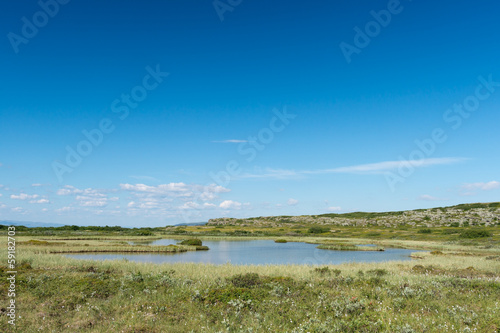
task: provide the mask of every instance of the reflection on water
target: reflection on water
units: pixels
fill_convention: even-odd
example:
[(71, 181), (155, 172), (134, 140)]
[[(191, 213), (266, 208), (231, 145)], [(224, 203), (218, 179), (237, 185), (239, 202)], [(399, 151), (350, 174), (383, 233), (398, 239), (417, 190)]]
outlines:
[[(210, 251), (193, 251), (171, 254), (160, 254), (156, 253), (146, 254), (131, 254), (127, 253), (105, 254), (94, 253), (90, 254), (72, 254), (67, 256), (73, 258), (103, 260), (124, 259), (140, 262), (165, 263), (172, 263), (187, 262), (221, 264), (230, 263), (238, 265), (295, 264), (338, 264), (348, 262), (378, 262), (396, 260), (410, 260), (409, 255), (417, 250), (399, 249), (387, 249), (383, 252), (373, 251), (337, 251), (317, 249), (315, 244), (297, 243), (293, 242), (283, 243), (276, 243), (272, 240), (240, 240), (236, 241), (226, 240), (219, 240), (215, 241), (203, 241), (203, 245), (209, 246)], [(168, 239), (161, 239), (150, 242), (151, 245), (164, 245), (177, 244), (180, 240)]]

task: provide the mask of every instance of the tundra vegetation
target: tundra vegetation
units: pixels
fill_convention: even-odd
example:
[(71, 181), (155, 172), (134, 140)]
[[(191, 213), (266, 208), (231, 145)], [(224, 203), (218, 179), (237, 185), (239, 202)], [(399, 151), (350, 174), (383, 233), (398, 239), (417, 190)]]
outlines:
[[(358, 226), (359, 219), (382, 219), (387, 215), (359, 217), (361, 213), (352, 213), (356, 223), (349, 225), (314, 223), (306, 219), (296, 222), (294, 217), (274, 217), (272, 223), (260, 223), (271, 218), (258, 218), (259, 223), (240, 222), (216, 223), (200, 226), (134, 229), (107, 227), (16, 228), (17, 275), (16, 280), (16, 312), (18, 316), (15, 329), (7, 323), (6, 311), (8, 288), (7, 251), (0, 251), (0, 332), (310, 332), (498, 332), (500, 328), (500, 228), (498, 222), (498, 207), (465, 207), (466, 214), (485, 208), (493, 217), (482, 216), (458, 223), (439, 221), (426, 210), (421, 222), (411, 225), (404, 223), (367, 223)], [(61, 254), (84, 249), (90, 252), (133, 250), (155, 252), (165, 248), (145, 244), (158, 238), (177, 238), (177, 249), (196, 250), (200, 241), (211, 239), (244, 239), (255, 238), (295, 242), (310, 242), (326, 247), (350, 248), (360, 244), (376, 244), (375, 248), (400, 247), (428, 250), (416, 253), (413, 261), (314, 266), (302, 265), (218, 265), (189, 263), (153, 264), (130, 262), (126, 260), (104, 261), (91, 261), (68, 258)], [(7, 249), (7, 231), (1, 226), (0, 247)]]

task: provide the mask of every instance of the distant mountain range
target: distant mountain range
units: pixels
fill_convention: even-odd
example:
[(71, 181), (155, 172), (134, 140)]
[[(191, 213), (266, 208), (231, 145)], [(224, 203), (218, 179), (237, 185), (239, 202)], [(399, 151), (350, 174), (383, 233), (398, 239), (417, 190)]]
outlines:
[[(258, 217), (238, 219), (234, 218), (221, 218), (211, 219), (207, 222), (202, 222), (182, 223), (171, 225), (171, 227), (188, 226), (219, 225), (233, 224), (236, 225), (279, 225), (303, 223), (313, 223), (329, 225), (353, 225), (357, 226), (372, 225), (382, 225), (386, 226), (405, 225), (413, 226), (417, 225), (431, 226), (496, 225), (500, 225), (500, 202), (493, 202), (491, 203), (479, 203), (461, 204), (453, 206), (390, 212), (355, 212), (340, 214), (333, 213), (317, 215), (289, 216), (276, 216)], [(63, 224), (27, 221), (0, 220), (0, 225), (7, 225), (24, 226), (29, 228), (44, 227), (60, 227), (64, 226)]]
[[(62, 224), (50, 223), (41, 222), (25, 221), (1, 220), (0, 220), (0, 225), (5, 225), (24, 226), (29, 228), (46, 227), (59, 227), (66, 226)], [(194, 222), (192, 223), (182, 223), (174, 225), (172, 226), (201, 226), (207, 224), (207, 222)]]
[(4, 220), (0, 220), (0, 225), (5, 225), (24, 226), (29, 228), (42, 227), (60, 227), (65, 226), (61, 224), (49, 223), (40, 222), (24, 221), (20, 221)]

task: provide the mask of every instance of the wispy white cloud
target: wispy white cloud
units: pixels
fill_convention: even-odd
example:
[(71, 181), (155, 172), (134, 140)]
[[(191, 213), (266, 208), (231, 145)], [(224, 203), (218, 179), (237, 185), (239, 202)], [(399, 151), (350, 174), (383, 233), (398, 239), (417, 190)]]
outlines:
[(267, 168), (262, 171), (255, 173), (247, 173), (243, 174), (238, 178), (262, 178), (279, 179), (283, 179), (296, 178), (305, 174), (309, 172), (305, 171), (300, 171), (281, 169), (277, 169)]
[[(89, 188), (81, 188), (70, 185), (56, 186), (53, 191), (48, 191), (51, 197), (43, 193), (34, 194), (21, 192), (2, 194), (3, 198), (8, 197), (12, 200), (18, 200), (28, 204), (34, 204), (33, 206), (19, 207), (13, 205), (5, 206), (1, 203), (2, 207), (17, 213), (24, 214), (28, 211), (41, 213), (44, 204), (50, 209), (44, 208), (44, 212), (52, 212), (57, 215), (70, 214), (87, 214), (133, 216), (167, 218), (177, 219), (189, 210), (193, 211), (193, 216), (202, 216), (203, 211), (219, 209), (230, 210), (238, 210), (249, 206), (249, 204), (218, 198), (231, 190), (216, 184), (188, 184), (180, 182), (155, 185), (148, 185), (141, 183), (123, 183), (116, 187), (103, 189)], [(32, 183), (31, 188), (42, 189), (45, 184), (39, 183)], [(33, 207), (38, 204), (42, 206), (38, 208)], [(5, 186), (0, 191), (4, 193)], [(53, 208), (47, 204), (52, 204)]]
[(320, 173), (328, 172), (335, 173), (373, 173), (377, 174), (395, 170), (409, 166), (411, 166), (415, 168), (432, 166), (435, 165), (442, 165), (453, 164), (462, 162), (466, 159), (462, 158), (426, 158), (428, 159), (414, 160), (409, 160), (389, 161), (367, 164), (344, 167), (337, 168), (326, 170), (322, 170), (325, 171)]
[(86, 207), (103, 207), (107, 206), (109, 200), (107, 194), (109, 192), (114, 192), (114, 190), (96, 189), (90, 188), (84, 189), (80, 189), (70, 185), (66, 185), (55, 193), (60, 196), (74, 196), (75, 200), (79, 206)]
[(287, 200), (287, 204), (290, 206), (294, 206), (298, 204), (300, 202), (296, 199), (291, 198)]
[(246, 143), (250, 141), (246, 140), (232, 139), (231, 139), (227, 140), (213, 141), (211, 142), (215, 143)]
[(303, 170), (299, 171), (282, 169), (272, 169), (268, 168), (263, 171), (264, 172), (251, 174), (249, 173), (244, 174), (239, 178), (270, 178), (281, 179), (298, 177), (307, 175), (328, 174), (340, 173), (349, 174), (382, 174), (402, 168), (410, 167), (417, 168), (427, 167), (437, 165), (455, 164), (467, 160), (464, 158), (454, 158), (448, 157), (446, 158), (430, 158), (418, 160), (410, 160), (388, 161), (334, 168), (330, 169), (308, 170)]
[(436, 197), (426, 194), (422, 195), (421, 195), (416, 199), (426, 201), (443, 201), (448, 200), (444, 198), (440, 198)]
[(74, 208), (69, 206), (66, 206), (55, 210), (55, 212), (60, 213), (68, 212), (76, 210)]
[(14, 195), (14, 194), (10, 196), (11, 199), (22, 200), (30, 200), (38, 198), (39, 196), (38, 194), (30, 195), (23, 193), (22, 193), (18, 195)]
[(158, 209), (162, 207), (165, 207), (166, 203), (172, 201), (171, 199), (166, 200), (164, 199), (157, 198), (151, 197), (142, 197), (139, 196), (134, 200), (138, 200), (136, 201), (132, 201), (127, 204), (127, 207), (133, 209)]
[(184, 197), (186, 198), (190, 198), (198, 196), (202, 201), (207, 201), (215, 199), (219, 193), (223, 193), (230, 192), (230, 190), (221, 186), (214, 184), (204, 186), (196, 184), (186, 184), (181, 182), (177, 183), (162, 184), (155, 186), (151, 186), (143, 184), (120, 184), (120, 189), (136, 193), (142, 193), (157, 196), (168, 196), (178, 198)]
[(97, 197), (105, 197), (107, 192), (112, 192), (113, 190), (96, 189), (90, 188), (84, 189), (80, 189), (70, 185), (65, 185), (64, 187), (58, 190), (57, 190), (56, 194), (61, 196), (76, 195), (82, 194), (83, 195)]
[(478, 190), (482, 190), (484, 191), (496, 189), (500, 188), (500, 182), (496, 181), (492, 181), (488, 182), (484, 182), (470, 183), (466, 183), (461, 186), (462, 189), (471, 191)]
[(226, 200), (221, 203), (220, 203), (219, 207), (223, 209), (241, 209), (242, 205), (241, 203), (236, 201), (230, 200)]
[(330, 206), (332, 207), (328, 207), (327, 210), (327, 211), (332, 212), (337, 212), (342, 210), (343, 209), (339, 206)]
[(214, 204), (210, 203), (205, 203), (204, 202), (203, 207), (207, 209), (212, 209), (218, 207)]
[(189, 201), (180, 206), (179, 209), (183, 210), (192, 209), (213, 209), (217, 207), (215, 204), (206, 202), (202, 204), (197, 203), (192, 201)]
[(33, 187), (49, 187), (52, 185), (49, 183), (44, 184), (40, 183), (34, 183), (30, 185)]
[(108, 198), (104, 197), (81, 196), (80, 196), (76, 196), (76, 200), (78, 201), (80, 206), (87, 207), (102, 207), (107, 206), (108, 202)]
[(180, 209), (197, 209), (201, 206), (199, 204), (195, 202), (190, 201), (183, 204), (183, 205), (178, 208)]
[(25, 201), (29, 200), (29, 203), (36, 204), (40, 204), (49, 203), (50, 201), (46, 198), (39, 196), (41, 195), (36, 194), (32, 194), (32, 195), (24, 193), (19, 193), (21, 194), (14, 194), (10, 195), (11, 200), (12, 199)]
[(175, 183), (162, 184), (154, 186), (142, 184), (120, 184), (120, 190), (129, 192), (132, 197), (127, 206), (128, 210), (128, 214), (132, 215), (141, 212), (145, 214), (157, 215), (161, 214), (165, 215), (173, 212), (186, 211), (198, 211), (202, 210), (213, 209), (218, 207), (212, 202), (218, 198), (220, 194), (230, 192), (230, 190), (216, 184), (205, 185), (193, 184), (186, 184), (181, 182)]
[(181, 196), (185, 193), (189, 192), (189, 190), (186, 185), (187, 184), (181, 183), (175, 183), (163, 184), (156, 186), (151, 186), (143, 184), (131, 184), (125, 183), (127, 184), (120, 184), (120, 188), (127, 191), (134, 192), (148, 193), (152, 194), (165, 195), (169, 195), (173, 194)]
[(28, 201), (31, 203), (42, 204), (50, 203), (51, 202), (47, 199), (43, 198), (36, 200), (32, 200)]
[(81, 190), (73, 186), (69, 185), (65, 185), (64, 188), (58, 190), (55, 194), (63, 196), (66, 195), (79, 194), (83, 193), (83, 190)]

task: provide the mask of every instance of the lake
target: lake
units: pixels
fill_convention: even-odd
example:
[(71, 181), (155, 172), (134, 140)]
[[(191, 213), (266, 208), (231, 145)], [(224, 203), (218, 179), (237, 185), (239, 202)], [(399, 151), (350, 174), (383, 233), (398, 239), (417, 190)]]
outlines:
[[(204, 240), (202, 244), (209, 247), (210, 251), (192, 251), (170, 254), (149, 253), (145, 254), (116, 253), (112, 254), (107, 253), (73, 254), (67, 256), (73, 258), (99, 260), (116, 260), (125, 258), (131, 261), (158, 263), (179, 263), (186, 262), (220, 264), (230, 263), (237, 265), (297, 264), (321, 265), (326, 264), (339, 264), (349, 262), (378, 262), (399, 260), (411, 260), (410, 254), (419, 250), (387, 248), (383, 252), (375, 251), (337, 251), (316, 249), (317, 244), (310, 244), (294, 242), (282, 243), (276, 243), (272, 240)], [(180, 240), (170, 239), (162, 239), (145, 243), (132, 243), (136, 244), (163, 245), (176, 244)]]

